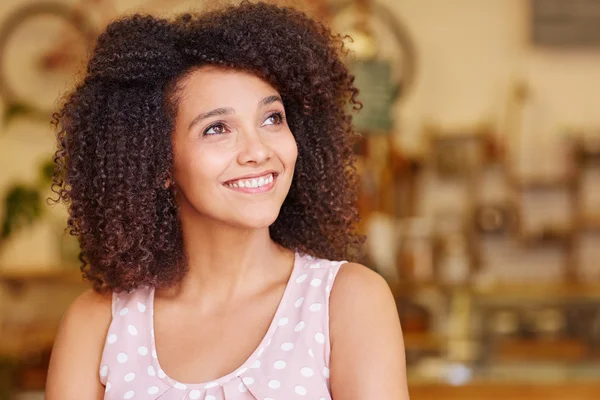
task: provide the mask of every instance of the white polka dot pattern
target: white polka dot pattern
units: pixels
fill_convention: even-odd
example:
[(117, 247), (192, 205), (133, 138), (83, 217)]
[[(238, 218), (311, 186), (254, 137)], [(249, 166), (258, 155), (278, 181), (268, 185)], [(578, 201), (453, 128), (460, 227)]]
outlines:
[[(198, 399), (199, 399), (202, 393), (198, 390), (192, 390), (191, 392), (190, 390), (189, 398), (193, 400)], [(208, 399), (208, 396), (205, 398)]]
[(295, 389), (295, 393), (303, 396), (307, 394), (307, 389), (302, 386), (296, 386)]
[(331, 400), (329, 389), (329, 343), (328, 334), (329, 293), (336, 275), (343, 262), (339, 263), (296, 254), (294, 269), (267, 334), (247, 361), (232, 372), (218, 379), (203, 383), (182, 383), (172, 378), (161, 367), (159, 362), (163, 358), (156, 351), (154, 335), (154, 291), (150, 288), (141, 288), (129, 293), (113, 294), (113, 318), (106, 339), (99, 370), (100, 379), (105, 386), (104, 400), (123, 399), (200, 400), (249, 400), (308, 399)]
[(299, 332), (305, 327), (305, 323), (304, 321), (300, 321), (295, 327), (294, 330), (295, 332)]
[(325, 340), (325, 335), (323, 333), (319, 332), (318, 331), (315, 335), (315, 341), (320, 344), (324, 344)]
[(280, 381), (276, 380), (270, 380), (268, 384), (269, 388), (273, 389), (277, 389), (280, 388), (281, 384)]
[(281, 348), (282, 350), (287, 352), (288, 351), (292, 350), (294, 348), (294, 344), (290, 342), (287, 342), (283, 344), (282, 343)]

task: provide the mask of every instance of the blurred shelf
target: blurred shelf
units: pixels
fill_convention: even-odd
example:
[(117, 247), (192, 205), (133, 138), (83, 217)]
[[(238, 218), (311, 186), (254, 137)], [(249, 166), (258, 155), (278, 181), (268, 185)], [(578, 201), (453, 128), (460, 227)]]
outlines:
[(576, 221), (575, 225), (581, 230), (593, 230), (600, 231), (600, 215), (578, 215), (575, 219)]
[(580, 362), (584, 360), (589, 352), (589, 346), (579, 340), (566, 338), (554, 339), (530, 339), (506, 338), (498, 341), (494, 348), (495, 358), (498, 362), (514, 361), (525, 361), (530, 362), (556, 360), (567, 363), (572, 362)]
[(438, 384), (422, 385), (417, 385), (409, 383), (411, 400), (429, 400), (433, 399), (440, 400), (502, 400), (506, 399), (515, 400), (529, 400), (533, 399), (554, 400), (598, 400), (600, 391), (600, 383), (568, 383), (537, 385), (529, 383), (481, 383), (459, 386)]
[(14, 400), (45, 400), (45, 395), (44, 391), (40, 390), (41, 391), (25, 391), (14, 394)]
[(528, 247), (556, 245), (567, 245), (574, 235), (574, 228), (566, 226), (550, 230), (537, 232), (524, 232), (516, 234), (516, 238), (519, 244)]
[[(516, 362), (496, 361), (488, 365), (482, 366), (477, 364), (457, 363), (434, 357), (412, 365), (407, 368), (409, 387), (428, 387), (441, 386), (448, 384), (464, 387), (518, 387), (522, 385), (529, 385), (533, 387), (545, 387), (555, 385), (577, 385), (583, 387), (593, 384), (596, 389), (600, 389), (600, 362), (554, 362), (522, 361)], [(531, 397), (537, 399), (545, 399), (545, 397)], [(498, 397), (503, 399), (512, 397)]]
[(404, 297), (408, 296), (413, 292), (418, 292), (428, 290), (439, 290), (443, 288), (443, 286), (434, 282), (421, 282), (417, 283), (409, 282), (403, 282), (397, 281), (395, 282), (388, 282), (392, 292), (396, 297)]
[(37, 356), (42, 353), (51, 349), (58, 329), (58, 321), (54, 324), (40, 324), (34, 327), (30, 326), (27, 330), (19, 329), (14, 329), (4, 328), (0, 342), (0, 358), (6, 358), (14, 360), (25, 360)]
[(403, 336), (405, 345), (406, 348), (415, 351), (438, 351), (442, 349), (447, 344), (447, 339), (431, 333), (427, 332), (422, 333), (418, 333), (404, 332)]
[(538, 284), (499, 284), (482, 288), (477, 288), (473, 290), (473, 294), (479, 299), (492, 301), (497, 300), (538, 300), (546, 300), (550, 299), (555, 300), (600, 300), (600, 282), (590, 283), (582, 283), (560, 283)]
[(62, 315), (72, 301), (90, 286), (83, 280), (77, 266), (65, 266), (41, 269), (29, 268), (0, 270), (0, 286), (2, 297), (0, 301), (0, 356), (18, 360), (33, 357), (51, 348)]
[(8, 270), (4, 269), (0, 265), (0, 282), (3, 282), (19, 284), (30, 282), (49, 282), (56, 283), (85, 284), (83, 280), (78, 266), (66, 266), (40, 269), (32, 268), (23, 268), (20, 270), (16, 270), (12, 269)]
[(412, 283), (390, 283), (390, 287), (397, 298), (404, 297), (409, 297), (414, 294), (426, 291), (434, 291), (447, 292), (451, 294), (456, 293), (468, 293), (480, 299), (487, 300), (521, 299), (528, 300), (542, 299), (565, 300), (573, 299), (576, 300), (600, 300), (600, 281), (596, 282), (552, 283), (496, 284), (476, 285), (472, 284), (464, 285), (449, 285), (432, 282)]
[(556, 190), (569, 189), (576, 183), (575, 176), (568, 176), (546, 177), (541, 176), (537, 177), (533, 176), (529, 177), (518, 177), (509, 173), (509, 179), (515, 188), (522, 190)]

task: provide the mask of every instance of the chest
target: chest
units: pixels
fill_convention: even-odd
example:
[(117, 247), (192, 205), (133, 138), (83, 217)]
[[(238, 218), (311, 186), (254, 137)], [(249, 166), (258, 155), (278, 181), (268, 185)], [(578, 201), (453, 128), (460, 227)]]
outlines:
[(265, 339), (277, 313), (277, 301), (269, 298), (250, 302), (231, 309), (213, 313), (198, 313), (191, 309), (177, 309), (157, 303), (154, 322), (156, 351), (162, 368), (169, 377), (181, 382), (207, 382), (224, 376), (240, 368), (257, 349)]

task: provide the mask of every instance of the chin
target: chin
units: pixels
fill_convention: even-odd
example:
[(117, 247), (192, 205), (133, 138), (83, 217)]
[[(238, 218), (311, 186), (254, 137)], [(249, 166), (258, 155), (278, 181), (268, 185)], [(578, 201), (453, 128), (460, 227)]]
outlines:
[(248, 216), (248, 218), (243, 221), (240, 221), (242, 225), (248, 228), (252, 229), (256, 229), (267, 228), (275, 222), (277, 218), (277, 215), (268, 214), (270, 215), (256, 215)]
[(221, 221), (230, 226), (245, 229), (258, 229), (267, 228), (275, 222), (279, 214), (279, 210), (264, 210), (253, 212), (249, 211), (237, 213), (235, 215), (223, 216), (216, 219)]

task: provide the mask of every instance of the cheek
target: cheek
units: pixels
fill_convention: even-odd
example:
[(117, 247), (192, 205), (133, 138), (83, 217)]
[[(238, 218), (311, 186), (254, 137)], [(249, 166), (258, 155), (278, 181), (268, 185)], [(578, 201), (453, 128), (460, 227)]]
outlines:
[(218, 178), (222, 172), (226, 169), (231, 159), (230, 155), (226, 152), (213, 149), (193, 148), (188, 149), (185, 155), (181, 157), (177, 165), (177, 174), (185, 180), (185, 184), (195, 186), (202, 182), (203, 184), (210, 183), (210, 181), (218, 182)]
[(228, 158), (221, 156), (216, 152), (204, 151), (206, 152), (199, 152), (191, 158), (190, 169), (196, 178), (206, 180), (212, 180), (220, 174), (226, 166), (228, 162)]

